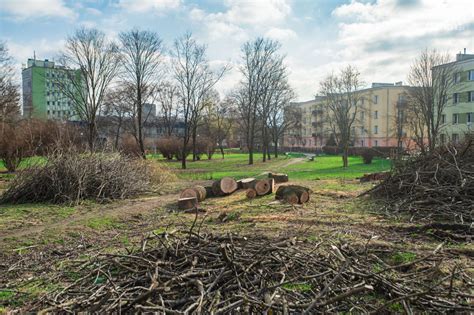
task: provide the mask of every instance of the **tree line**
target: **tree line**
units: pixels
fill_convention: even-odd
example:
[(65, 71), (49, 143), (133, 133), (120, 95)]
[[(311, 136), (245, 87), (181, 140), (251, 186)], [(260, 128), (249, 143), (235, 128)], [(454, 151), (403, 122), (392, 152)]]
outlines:
[[(287, 130), (298, 127), (302, 119), (301, 112), (289, 103), (296, 97), (288, 79), (289, 72), (279, 42), (266, 38), (260, 38), (244, 43), (241, 49), (240, 82), (222, 98), (216, 90), (216, 85), (229, 70), (230, 66), (212, 67), (207, 57), (207, 47), (196, 40), (190, 32), (176, 39), (168, 50), (157, 32), (134, 29), (120, 33), (117, 42), (110, 40), (101, 30), (81, 28), (67, 37), (65, 47), (60, 53), (59, 63), (63, 66), (63, 75), (52, 79), (64, 97), (70, 101), (73, 112), (84, 125), (84, 136), (89, 150), (94, 151), (100, 145), (98, 127), (101, 117), (107, 117), (114, 130), (112, 140), (114, 148), (118, 150), (125, 134), (130, 135), (140, 157), (146, 158), (144, 125), (150, 124), (150, 112), (146, 112), (146, 104), (157, 104), (160, 118), (153, 122), (168, 137), (175, 137), (180, 144), (179, 149), (182, 168), (186, 168), (186, 156), (191, 153), (193, 161), (200, 158), (199, 139), (205, 137), (209, 143), (209, 152), (218, 147), (224, 158), (224, 144), (232, 133), (238, 133), (240, 144), (249, 152), (248, 163), (253, 165), (255, 152), (261, 151), (263, 162), (278, 156), (278, 147)], [(426, 50), (415, 60), (408, 76), (410, 85), (407, 105), (402, 108), (397, 106), (397, 137), (401, 138), (402, 131), (409, 127), (414, 135), (413, 139), (424, 152), (433, 149), (439, 141), (442, 113), (449, 98), (448, 92), (452, 85), (454, 68), (441, 66), (436, 77), (432, 75), (431, 69), (448, 61), (447, 55)], [(358, 68), (349, 65), (336, 73), (332, 73), (322, 80), (318, 93), (324, 97), (327, 117), (332, 137), (343, 152), (343, 165), (348, 166), (348, 148), (354, 137), (353, 130), (358, 112), (363, 110), (359, 91), (363, 84)], [(0, 63), (1, 67), (0, 86), (1, 91), (0, 109), (3, 139), (8, 120), (19, 116), (19, 87), (14, 82), (13, 64), (5, 43), (0, 44)], [(176, 129), (180, 122), (182, 127), (179, 134)]]

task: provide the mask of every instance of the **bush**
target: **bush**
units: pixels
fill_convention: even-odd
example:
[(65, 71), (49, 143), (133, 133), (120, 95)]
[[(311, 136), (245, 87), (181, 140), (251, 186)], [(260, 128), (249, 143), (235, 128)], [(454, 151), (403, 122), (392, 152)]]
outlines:
[(0, 203), (19, 203), (40, 202), (63, 203), (78, 203), (82, 200), (87, 199), (102, 201), (132, 197), (148, 190), (151, 179), (148, 164), (140, 159), (132, 159), (116, 153), (94, 153), (80, 154), (74, 150), (69, 150), (64, 152), (59, 151), (49, 155), (43, 165), (31, 166), (23, 170), (14, 178), (9, 187), (0, 198)]
[(15, 124), (3, 123), (0, 127), (1, 128), (0, 141), (0, 158), (8, 171), (13, 173), (17, 168), (23, 159), (32, 155), (32, 148), (27, 135), (25, 128), (22, 128), (21, 124)]
[[(164, 137), (160, 139), (157, 140), (156, 145), (158, 151), (162, 154), (164, 158), (166, 158), (170, 160), (174, 158), (175, 156), (177, 160), (181, 160), (183, 143), (183, 140), (177, 137), (171, 136), (173, 137)], [(188, 144), (188, 145), (188, 151), (186, 156), (189, 155), (190, 149), (191, 151), (190, 144)]]
[(361, 154), (360, 154), (363, 160), (364, 164), (371, 164), (373, 159), (375, 155), (375, 151), (369, 148), (365, 148), (365, 150), (362, 150)]
[(15, 171), (23, 159), (35, 155), (46, 155), (50, 151), (56, 148), (81, 148), (83, 141), (77, 128), (59, 122), (36, 120), (23, 120), (12, 123), (6, 123), (0, 124), (0, 158), (9, 172)]
[(121, 140), (119, 149), (123, 154), (128, 156), (131, 157), (140, 157), (142, 156), (141, 151), (136, 139), (132, 135), (128, 134), (129, 135), (124, 135)]

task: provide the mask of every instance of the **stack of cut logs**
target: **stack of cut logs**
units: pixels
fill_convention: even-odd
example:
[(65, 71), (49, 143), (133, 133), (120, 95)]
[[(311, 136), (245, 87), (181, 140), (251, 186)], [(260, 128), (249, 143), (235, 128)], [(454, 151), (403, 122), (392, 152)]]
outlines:
[(246, 189), (246, 198), (251, 199), (276, 192), (275, 198), (293, 204), (309, 202), (309, 196), (310, 190), (306, 187), (295, 185), (280, 186), (275, 192), (275, 184), (279, 183), (288, 182), (288, 174), (269, 173), (267, 179), (246, 178), (236, 181), (230, 177), (225, 177), (219, 180), (214, 181), (211, 186), (201, 186), (197, 185), (183, 190), (178, 201), (178, 207), (182, 210), (188, 210), (197, 209), (200, 202), (209, 197), (216, 197), (229, 195), (240, 189)]

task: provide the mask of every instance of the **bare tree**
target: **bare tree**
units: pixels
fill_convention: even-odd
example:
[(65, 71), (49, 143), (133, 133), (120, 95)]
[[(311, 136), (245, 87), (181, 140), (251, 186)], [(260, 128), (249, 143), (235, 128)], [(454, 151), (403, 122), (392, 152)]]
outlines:
[(278, 42), (263, 38), (258, 38), (254, 41), (245, 43), (242, 48), (244, 64), (241, 69), (244, 78), (238, 91), (234, 96), (238, 109), (240, 117), (240, 122), (243, 128), (245, 135), (245, 140), (249, 155), (249, 164), (253, 164), (253, 157), (258, 123), (265, 124), (265, 128), (261, 130), (263, 135), (262, 139), (265, 143), (266, 121), (268, 112), (269, 96), (269, 89), (272, 76), (281, 65), (282, 61), (282, 57), (277, 54), (280, 47)]
[(197, 43), (193, 38), (191, 33), (186, 33), (184, 36), (176, 40), (174, 44), (173, 57), (173, 74), (178, 86), (178, 90), (182, 98), (180, 105), (184, 124), (184, 130), (182, 152), (182, 168), (186, 169), (186, 155), (190, 138), (192, 137), (194, 152), (197, 138), (197, 124), (200, 118), (205, 104), (203, 101), (207, 94), (226, 72), (227, 67), (214, 71), (211, 70), (206, 56), (206, 47)]
[(231, 98), (226, 98), (223, 102), (215, 98), (216, 102), (209, 102), (208, 106), (206, 106), (204, 118), (203, 131), (210, 140), (217, 144), (221, 153), (223, 159), (225, 158), (224, 149), (224, 141), (228, 140), (231, 130), (235, 123), (235, 110), (233, 102)]
[(293, 107), (289, 106), (291, 100), (294, 98), (295, 94), (287, 82), (282, 82), (273, 96), (269, 113), (269, 128), (271, 137), (273, 144), (274, 157), (278, 157), (278, 145), (286, 131), (296, 126), (296, 125), (301, 119), (301, 112), (297, 110)]
[(134, 91), (133, 88), (127, 85), (123, 85), (113, 89), (108, 93), (104, 102), (103, 110), (101, 115), (103, 115), (107, 125), (111, 125), (110, 127), (114, 129), (113, 133), (114, 143), (114, 147), (116, 150), (119, 146), (120, 137), (126, 129), (130, 129), (127, 123), (133, 116), (133, 95)]
[(348, 167), (348, 156), (349, 146), (354, 135), (352, 133), (352, 127), (358, 113), (362, 97), (357, 91), (362, 85), (359, 71), (354, 67), (349, 65), (341, 70), (339, 74), (331, 74), (321, 83), (320, 88), (321, 95), (325, 96), (325, 102), (327, 107), (330, 112), (330, 123), (335, 137), (343, 152), (343, 167)]
[(11, 120), (19, 115), (19, 102), (20, 96), (18, 88), (18, 85), (14, 83), (14, 71), (12, 59), (8, 53), (8, 49), (5, 42), (0, 42), (0, 122), (4, 123)]
[(455, 82), (456, 68), (450, 61), (449, 55), (441, 53), (435, 50), (428, 50), (426, 49), (415, 59), (410, 69), (408, 76), (408, 82), (413, 87), (409, 90), (408, 105), (408, 109), (413, 119), (411, 119), (411, 127), (416, 139), (415, 139), (423, 154), (428, 150), (432, 151), (436, 146), (442, 122), (442, 114), (451, 98), (449, 92)]
[(156, 91), (155, 98), (157, 101), (159, 107), (159, 111), (160, 123), (164, 130), (166, 136), (171, 137), (174, 133), (175, 128), (178, 121), (179, 109), (179, 102), (181, 98), (178, 92), (178, 87), (170, 82), (162, 82), (158, 87)]
[(105, 98), (108, 89), (117, 72), (120, 58), (119, 52), (117, 47), (114, 43), (107, 40), (104, 33), (96, 29), (88, 29), (82, 28), (66, 39), (65, 49), (61, 56), (61, 62), (65, 67), (65, 71), (54, 83), (64, 95), (68, 99), (72, 102), (72, 106), (76, 115), (87, 124), (87, 134), (89, 149), (93, 152), (97, 136), (97, 117)]
[(134, 92), (134, 106), (136, 114), (135, 122), (136, 126), (136, 131), (135, 135), (143, 158), (146, 159), (143, 137), (143, 126), (144, 122), (143, 111), (143, 104), (149, 100), (153, 93), (153, 89), (159, 78), (161, 64), (163, 59), (162, 54), (163, 48), (162, 41), (156, 33), (149, 31), (132, 30), (127, 32), (122, 32), (119, 36), (121, 43), (121, 47), (124, 71), (123, 72), (125, 79), (133, 88)]

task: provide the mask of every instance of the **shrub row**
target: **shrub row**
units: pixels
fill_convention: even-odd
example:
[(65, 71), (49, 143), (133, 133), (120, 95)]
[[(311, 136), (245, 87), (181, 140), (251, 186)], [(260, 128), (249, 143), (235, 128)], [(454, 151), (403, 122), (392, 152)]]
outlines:
[[(176, 137), (163, 137), (165, 138), (158, 139), (156, 143), (157, 150), (162, 154), (164, 158), (171, 159), (175, 158), (178, 160), (182, 160), (183, 156), (183, 139)], [(214, 141), (204, 137), (198, 137), (196, 144), (196, 154), (198, 159), (200, 159), (202, 155), (206, 155), (210, 160), (214, 154), (216, 147)], [(192, 152), (192, 142), (190, 141), (187, 146), (186, 151), (186, 159)]]

